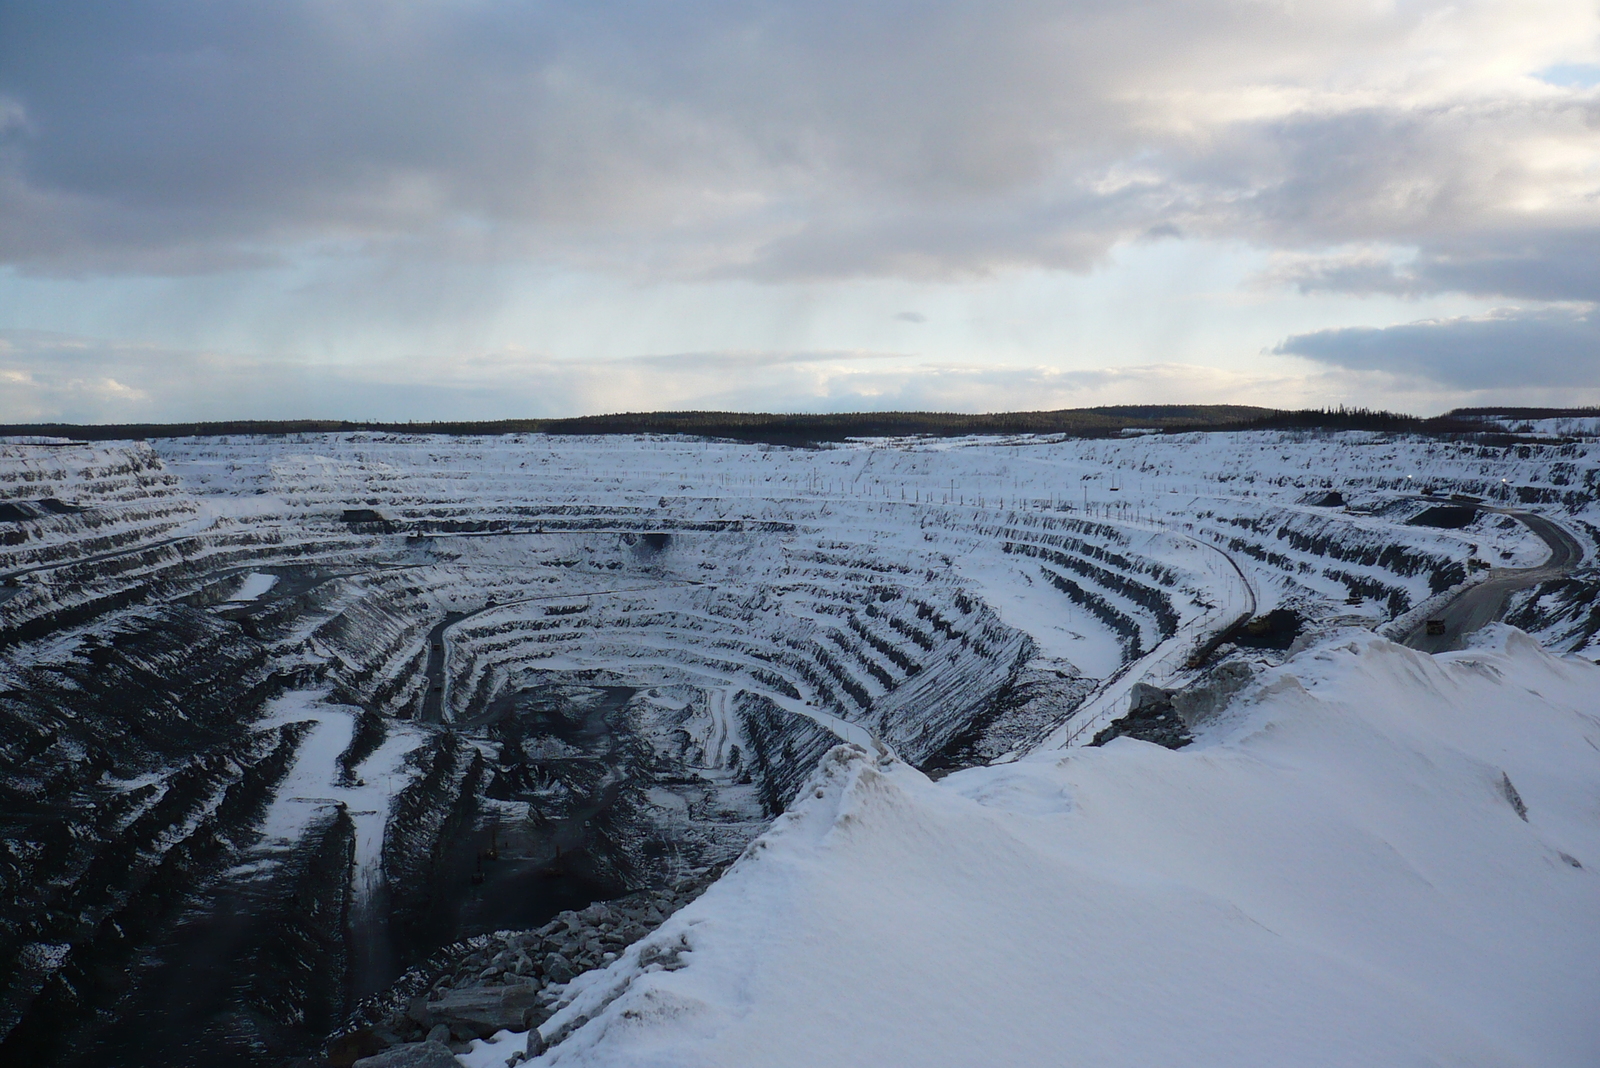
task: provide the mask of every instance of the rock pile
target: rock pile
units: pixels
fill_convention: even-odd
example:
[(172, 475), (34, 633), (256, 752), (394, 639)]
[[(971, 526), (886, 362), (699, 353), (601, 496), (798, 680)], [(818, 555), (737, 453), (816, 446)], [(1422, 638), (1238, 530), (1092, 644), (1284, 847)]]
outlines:
[[(552, 1014), (567, 982), (583, 972), (610, 964), (631, 944), (648, 934), (682, 906), (697, 897), (720, 873), (719, 869), (703, 869), (669, 889), (642, 891), (575, 911), (567, 910), (536, 930), (498, 932), (473, 938), (442, 951), (425, 967), (410, 970), (389, 992), (360, 1009), (347, 1028), (330, 1042), (324, 1064), (339, 1068), (410, 1064), (410, 1060), (393, 1060), (397, 1050), (414, 1049), (420, 1057), (424, 1043), (464, 1053), (473, 1038), (487, 1038), (502, 1030), (525, 1031), (536, 1027)], [(392, 1059), (377, 1062), (379, 1053)]]
[(1113, 722), (1096, 734), (1090, 745), (1099, 746), (1118, 736), (1134, 737), (1173, 749), (1182, 748), (1193, 740), (1187, 725), (1173, 706), (1174, 691), (1136, 682), (1132, 689), (1129, 713)]
[(1241, 660), (1225, 660), (1214, 667), (1200, 680), (1172, 695), (1171, 700), (1173, 708), (1188, 727), (1192, 728), (1219, 714), (1232, 699), (1255, 679), (1255, 671), (1249, 663)]
[(1090, 744), (1098, 746), (1118, 736), (1134, 737), (1174, 749), (1181, 748), (1194, 740), (1190, 731), (1217, 715), (1255, 679), (1255, 669), (1247, 661), (1229, 659), (1215, 665), (1192, 684), (1182, 689), (1167, 689), (1137, 682), (1130, 693), (1130, 712), (1101, 730)]

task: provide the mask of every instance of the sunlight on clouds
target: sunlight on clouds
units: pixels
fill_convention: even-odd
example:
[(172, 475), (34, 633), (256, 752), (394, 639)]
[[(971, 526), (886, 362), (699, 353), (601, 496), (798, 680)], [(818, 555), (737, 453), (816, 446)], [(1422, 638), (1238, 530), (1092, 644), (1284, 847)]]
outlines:
[[(12, 335), (0, 353), (0, 421), (142, 421), (157, 411), (166, 419), (208, 418), (220, 396), (235, 418), (476, 419), (559, 416), (577, 412), (707, 409), (843, 411), (864, 409), (980, 411), (1031, 410), (1133, 403), (1254, 403), (1293, 408), (1341, 402), (1424, 411), (1470, 402), (1481, 394), (1474, 384), (1442, 385), (1421, 366), (1329, 366), (1330, 356), (1275, 355), (1264, 369), (1231, 370), (1181, 363), (1066, 370), (1048, 366), (936, 362), (878, 353), (707, 352), (607, 360), (561, 360), (523, 351), (490, 352), (444, 361), (416, 358), (342, 367), (110, 344), (51, 335)], [(1518, 394), (1532, 404), (1557, 391), (1535, 384)]]
[[(363, 381), (372, 388), (349, 396), (425, 418), (436, 401), (479, 409), (505, 402), (482, 353), (552, 353), (504, 365), (551, 384), (515, 404), (578, 405), (561, 413), (714, 402), (774, 409), (822, 405), (1081, 403), (1100, 395), (1191, 400), (1177, 389), (1265, 404), (1289, 395), (1336, 403), (1368, 387), (1314, 375), (1291, 387), (1271, 349), (1285, 337), (1438, 316), (1482, 315), (1508, 302), (1600, 301), (1600, 145), (1594, 137), (1600, 9), (1566, 0), (1285, 4), (1158, 0), (1122, 4), (943, 1), (906, 12), (880, 3), (781, 0), (757, 9), (708, 4), (446, 2), (354, 9), (324, 0), (254, 8), (180, 0), (105, 22), (46, 5), (18, 9), (0, 46), (0, 328), (102, 336), (103, 374), (47, 388), (84, 403), (226, 417), (240, 405), (334, 403), (328, 383)], [(253, 353), (252, 359), (183, 357), (211, 383), (211, 402), (182, 379), (146, 376), (139, 343), (177, 352)], [(1092, 387), (1071, 374), (1168, 368)], [(630, 356), (681, 351), (720, 354), (720, 373), (690, 359)], [(837, 354), (908, 352), (893, 369)], [(1203, 365), (1246, 375), (1235, 381), (1170, 370)], [(1458, 393), (1444, 386), (1418, 401), (1431, 410)]]

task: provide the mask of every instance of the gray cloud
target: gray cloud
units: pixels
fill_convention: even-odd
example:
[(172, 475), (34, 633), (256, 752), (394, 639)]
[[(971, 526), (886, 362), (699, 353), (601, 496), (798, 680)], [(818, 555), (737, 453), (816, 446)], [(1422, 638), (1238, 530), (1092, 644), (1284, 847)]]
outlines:
[(1510, 310), (1487, 316), (1424, 321), (1381, 328), (1340, 328), (1291, 336), (1273, 349), (1276, 354), (1298, 356), (1347, 369), (1383, 371), (1399, 375), (1415, 375), (1448, 387), (1470, 390), (1576, 387), (1591, 395), (1600, 381), (1600, 318), (1593, 311), (1579, 314), (1560, 310), (1533, 312)]
[(1317, 255), (1286, 256), (1261, 279), (1267, 285), (1288, 284), (1307, 294), (1322, 292), (1419, 296), (1450, 292), (1550, 301), (1600, 302), (1600, 227), (1584, 226), (1561, 232), (1548, 229), (1439, 237), (1405, 260), (1368, 249)]
[[(1331, 89), (1368, 63), (1404, 66), (1409, 36), (1441, 14), (1424, 3), (1385, 10), (1334, 3), (1296, 10), (1224, 0), (905, 2), (687, 0), (683, 3), (456, 0), (166, 0), (138, 3), (10, 1), (0, 15), (0, 260), (33, 272), (166, 274), (245, 269), (319, 256), (448, 261), (530, 260), (663, 277), (838, 278), (865, 274), (947, 279), (1024, 265), (1088, 271), (1120, 242), (1180, 235), (1242, 238), (1271, 248), (1314, 249), (1362, 241), (1424, 248), (1416, 279), (1355, 276), (1332, 269), (1296, 281), (1302, 286), (1561, 293), (1593, 287), (1570, 254), (1600, 222), (1593, 200), (1551, 178), (1538, 146), (1590, 137), (1598, 106), (1584, 86), (1513, 95), (1439, 89), (1426, 98), (1356, 78), (1348, 95)], [(1529, 214), (1530, 192), (1555, 206)]]
[(1305, 294), (1326, 293), (1342, 293), (1366, 295), (1381, 294), (1416, 296), (1438, 291), (1418, 276), (1412, 265), (1398, 265), (1393, 258), (1378, 251), (1364, 250), (1318, 255), (1284, 255), (1277, 258), (1277, 262), (1254, 281), (1261, 288), (1290, 286)]
[(1436, 292), (1457, 291), (1480, 295), (1505, 295), (1547, 301), (1600, 301), (1600, 226), (1582, 226), (1563, 231), (1535, 229), (1524, 232), (1500, 232), (1486, 235), (1475, 241), (1440, 241), (1423, 250), (1413, 270), (1423, 287)]
[(35, 268), (164, 271), (229, 268), (267, 261), (294, 242), (450, 256), (606, 256), (610, 241), (654, 240), (691, 265), (708, 258), (720, 266), (761, 258), (755, 247), (811, 226), (818, 210), (917, 190), (931, 198), (982, 196), (1038, 177), (1054, 158), (1080, 94), (1050, 62), (1051, 14), (1024, 2), (981, 13), (960, 4), (926, 5), (912, 19), (896, 5), (682, 3), (353, 3), (301, 0), (72, 5), (18, 2), (0, 14), (0, 93), (9, 103), (0, 206), (7, 218), (0, 256)]

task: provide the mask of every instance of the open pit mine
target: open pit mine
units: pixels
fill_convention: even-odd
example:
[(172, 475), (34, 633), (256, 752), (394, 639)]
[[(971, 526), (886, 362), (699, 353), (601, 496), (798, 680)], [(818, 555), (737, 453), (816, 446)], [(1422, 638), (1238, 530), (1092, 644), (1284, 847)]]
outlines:
[(1047, 437), (875, 440), (806, 449), (672, 437), (462, 437), (361, 433), (89, 443), (40, 439), (0, 444), (0, 1055), (9, 1066), (341, 1065), (428, 1037), (451, 1048), (551, 1018), (575, 975), (608, 964), (708, 885), (786, 808), (827, 752), (846, 740), (934, 775), (1129, 733), (1175, 747), (1259, 672), (1329, 627), (1361, 625), (1403, 642), (1463, 643), (1471, 629), (1451, 608), (1478, 585), (1472, 621), (1508, 620), (1556, 651), (1599, 657), (1595, 556), (1600, 445), (1573, 439), (1513, 443), (1360, 433), (1248, 432), (1085, 440)]

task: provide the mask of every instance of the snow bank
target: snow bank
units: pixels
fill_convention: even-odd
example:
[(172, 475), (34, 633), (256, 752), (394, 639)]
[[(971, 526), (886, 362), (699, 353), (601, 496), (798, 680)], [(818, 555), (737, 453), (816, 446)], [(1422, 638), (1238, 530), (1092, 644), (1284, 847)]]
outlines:
[(268, 573), (253, 572), (245, 576), (236, 592), (231, 595), (228, 603), (243, 603), (256, 600), (272, 590), (278, 581), (278, 576)]
[(1129, 739), (955, 774), (936, 784), (909, 767), (838, 747), (797, 802), (718, 884), (609, 969), (574, 981), (570, 1003), (541, 1029), (559, 1042), (538, 1065), (1222, 1065), (1594, 1065), (1600, 1061), (1600, 736), (1600, 666), (1551, 656), (1519, 632), (1500, 627), (1493, 646), (1431, 657), (1354, 630), (1324, 641), (1270, 672), (1192, 747), (1177, 752)]

